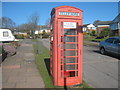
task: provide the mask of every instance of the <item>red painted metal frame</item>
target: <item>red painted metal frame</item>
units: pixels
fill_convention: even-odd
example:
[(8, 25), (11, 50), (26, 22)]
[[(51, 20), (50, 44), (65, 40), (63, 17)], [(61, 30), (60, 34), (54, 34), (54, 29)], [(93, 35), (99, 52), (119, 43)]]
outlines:
[[(82, 10), (79, 9), (74, 7), (68, 6), (61, 6), (59, 7), (53, 8), (52, 13), (51, 11), (51, 16), (54, 16), (52, 17), (51, 18), (52, 31), (50, 41), (51, 39), (50, 44), (51, 44), (50, 49), (50, 69), (51, 75), (53, 79), (54, 85), (59, 86), (70, 85), (81, 84), (82, 82), (82, 50), (83, 46), (82, 48), (83, 43), (82, 42), (83, 38), (82, 33)], [(63, 22), (76, 22), (77, 24), (77, 28), (76, 28), (78, 32), (78, 34), (76, 35), (64, 35), (64, 29), (67, 29), (63, 27)], [(75, 12), (80, 13), (80, 16), (73, 16), (59, 15), (58, 12)], [(78, 42), (64, 42), (64, 36), (72, 37), (76, 37), (78, 38)], [(78, 48), (76, 49), (64, 49), (64, 44), (77, 44), (78, 46)], [(64, 51), (77, 51), (78, 55), (76, 56), (64, 56)], [(65, 64), (64, 61), (65, 58), (76, 58), (75, 61), (77, 58), (77, 63), (67, 63)], [(77, 65), (77, 70), (65, 70), (65, 65), (72, 65)], [(73, 77), (68, 77), (70, 73), (68, 72), (74, 72), (75, 74), (75, 76)], [(52, 36), (53, 34), (53, 41), (51, 40)], [(66, 81), (63, 80), (66, 79)], [(78, 72), (78, 76), (77, 74)], [(67, 76), (65, 76), (66, 74)]]

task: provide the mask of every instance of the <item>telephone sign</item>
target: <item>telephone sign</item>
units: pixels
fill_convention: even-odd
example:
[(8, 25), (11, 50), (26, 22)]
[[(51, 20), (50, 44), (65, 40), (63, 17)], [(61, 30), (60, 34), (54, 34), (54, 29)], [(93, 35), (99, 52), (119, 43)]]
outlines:
[(74, 16), (79, 16), (79, 13), (71, 12), (59, 12), (59, 15), (63, 15)]

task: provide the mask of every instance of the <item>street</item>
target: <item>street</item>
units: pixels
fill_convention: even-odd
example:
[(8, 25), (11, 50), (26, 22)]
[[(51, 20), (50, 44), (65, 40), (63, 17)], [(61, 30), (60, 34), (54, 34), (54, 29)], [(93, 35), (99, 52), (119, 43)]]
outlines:
[[(91, 46), (84, 46), (83, 49), (83, 80), (85, 80), (88, 84), (94, 88), (118, 88), (118, 64), (119, 60), (117, 58), (107, 55), (101, 55), (99, 52), (99, 48), (94, 46), (95, 47)], [(48, 48), (49, 50), (49, 39), (43, 39), (42, 41), (44, 46)]]

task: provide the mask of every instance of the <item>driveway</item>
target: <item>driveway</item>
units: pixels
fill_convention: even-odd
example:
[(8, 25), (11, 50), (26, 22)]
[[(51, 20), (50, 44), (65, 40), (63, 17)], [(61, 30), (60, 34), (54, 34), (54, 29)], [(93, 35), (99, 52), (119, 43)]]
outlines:
[[(99, 51), (98, 47), (92, 46), (84, 46), (83, 49), (83, 80), (84, 80), (91, 86), (95, 88), (118, 88), (118, 64), (119, 60), (117, 58), (107, 55), (109, 56), (105, 55), (101, 55), (99, 52)], [(44, 46), (48, 48), (48, 50), (50, 46), (49, 41), (48, 39), (43, 39), (42, 41)]]

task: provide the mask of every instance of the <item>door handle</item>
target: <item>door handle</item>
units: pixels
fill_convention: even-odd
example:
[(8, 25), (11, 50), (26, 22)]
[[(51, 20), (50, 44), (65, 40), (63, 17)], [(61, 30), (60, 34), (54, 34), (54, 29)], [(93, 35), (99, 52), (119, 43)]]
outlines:
[(61, 42), (63, 42), (63, 36), (61, 36)]

